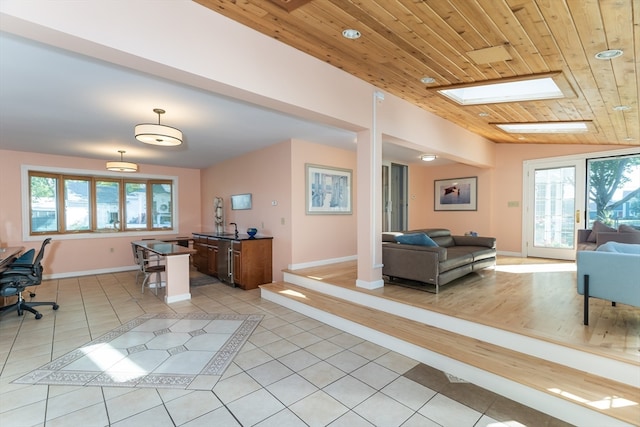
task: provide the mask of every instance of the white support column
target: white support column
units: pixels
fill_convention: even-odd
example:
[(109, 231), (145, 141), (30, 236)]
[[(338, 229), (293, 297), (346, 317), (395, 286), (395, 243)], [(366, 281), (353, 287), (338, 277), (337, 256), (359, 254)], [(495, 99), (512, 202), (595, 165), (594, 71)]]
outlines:
[(357, 263), (357, 275), (356, 286), (369, 289), (383, 288), (382, 269), (381, 240), (382, 192), (381, 174), (382, 162), (382, 134), (378, 131), (377, 120), (378, 111), (384, 100), (384, 94), (378, 91), (374, 91), (372, 97), (372, 122), (371, 129), (359, 132), (357, 136), (357, 225), (358, 238), (357, 247), (358, 258)]
[(191, 299), (189, 279), (189, 263), (190, 257), (188, 253), (187, 254), (171, 255), (165, 257), (166, 261), (165, 270), (166, 268), (166, 277), (165, 302), (170, 303), (187, 300)]

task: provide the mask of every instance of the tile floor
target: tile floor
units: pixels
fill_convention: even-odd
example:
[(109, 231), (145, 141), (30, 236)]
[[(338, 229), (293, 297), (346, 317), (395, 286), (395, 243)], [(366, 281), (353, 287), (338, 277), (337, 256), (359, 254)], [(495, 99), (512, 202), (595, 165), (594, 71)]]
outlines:
[[(36, 321), (31, 313), (21, 317), (9, 312), (0, 318), (0, 422), (1, 427), (44, 426), (202, 426), (416, 426), (567, 426), (563, 422), (468, 383), (460, 382), (453, 372), (449, 375), (271, 302), (261, 299), (259, 290), (243, 291), (220, 283), (192, 288), (192, 300), (168, 305), (163, 302), (163, 291), (157, 296), (147, 290), (143, 295), (135, 282), (135, 271), (48, 281), (37, 288), (37, 301), (57, 299), (61, 309), (55, 312), (49, 307), (42, 307), (43, 318)], [(11, 384), (13, 380), (145, 313), (231, 313), (264, 315), (263, 320), (222, 376), (203, 376), (189, 389), (80, 386)]]
[(263, 315), (191, 313), (147, 313), (84, 345), (67, 353), (13, 381), (14, 384), (33, 384), (93, 386), (119, 386), (157, 388), (199, 389), (210, 390), (211, 377), (221, 376), (263, 319)]

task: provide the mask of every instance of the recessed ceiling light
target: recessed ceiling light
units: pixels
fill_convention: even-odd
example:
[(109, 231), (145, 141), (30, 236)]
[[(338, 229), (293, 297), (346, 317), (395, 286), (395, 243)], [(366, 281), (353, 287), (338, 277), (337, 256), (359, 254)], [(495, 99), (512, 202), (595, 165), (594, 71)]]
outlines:
[(348, 39), (357, 39), (361, 37), (361, 33), (357, 30), (353, 29), (344, 29), (342, 33), (343, 37), (347, 38)]
[(463, 84), (437, 88), (435, 90), (441, 95), (461, 105), (472, 105), (553, 99), (576, 96), (568, 82), (563, 78), (562, 73), (555, 72), (514, 78), (508, 78), (475, 83)]
[(632, 141), (635, 139), (631, 137), (627, 137), (623, 139), (626, 141)]
[(613, 109), (615, 111), (625, 111), (630, 110), (631, 107), (627, 105), (616, 105), (618, 106), (614, 106)]
[(433, 161), (438, 157), (435, 155), (431, 154), (421, 155), (421, 160), (427, 162)]
[(570, 121), (568, 122), (546, 122), (524, 123), (493, 123), (495, 126), (508, 133), (523, 134), (552, 134), (575, 133), (586, 133), (594, 130), (592, 122), (588, 121)]
[(490, 114), (486, 112), (480, 112), (478, 115), (478, 116), (483, 117), (488, 117)]
[(609, 49), (611, 50), (607, 50), (596, 53), (595, 56), (596, 59), (605, 60), (613, 59), (622, 55), (623, 51), (619, 49)]
[(435, 81), (435, 79), (431, 77), (425, 76), (426, 77), (422, 77), (420, 80), (422, 83), (427, 84), (434, 83)]

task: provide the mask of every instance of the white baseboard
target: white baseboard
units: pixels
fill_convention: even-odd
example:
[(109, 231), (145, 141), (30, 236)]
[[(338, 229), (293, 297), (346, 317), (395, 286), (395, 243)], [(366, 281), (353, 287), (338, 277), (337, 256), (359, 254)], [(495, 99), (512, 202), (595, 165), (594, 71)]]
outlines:
[(384, 280), (379, 280), (373, 281), (371, 282), (358, 279), (356, 281), (356, 286), (362, 288), (370, 290), (382, 288), (384, 287)]
[(191, 299), (191, 295), (190, 293), (186, 293), (184, 294), (176, 295), (169, 297), (168, 298), (165, 294), (165, 303), (169, 304), (182, 301), (186, 301)]
[(350, 256), (344, 257), (313, 261), (305, 263), (289, 264), (288, 269), (292, 270), (296, 270), (306, 268), (321, 266), (343, 262), (352, 261), (357, 259), (357, 255)]
[(47, 275), (43, 275), (43, 280), (51, 280), (82, 276), (95, 275), (113, 273), (136, 270), (140, 267), (134, 265), (132, 266), (126, 266), (103, 269), (70, 272), (54, 274)]
[(501, 251), (497, 251), (497, 255), (513, 257), (519, 257), (521, 258), (525, 256), (520, 252)]

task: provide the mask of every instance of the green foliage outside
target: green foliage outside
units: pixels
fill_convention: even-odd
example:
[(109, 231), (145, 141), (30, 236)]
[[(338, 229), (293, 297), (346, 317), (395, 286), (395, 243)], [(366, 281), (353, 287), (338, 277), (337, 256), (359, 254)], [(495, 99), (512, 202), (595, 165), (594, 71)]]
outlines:
[[(589, 201), (595, 203), (595, 218), (591, 217), (592, 221), (596, 219), (607, 224), (612, 225), (621, 220), (626, 223), (640, 225), (640, 187), (634, 189), (619, 199), (614, 200), (615, 193), (634, 178), (640, 173), (640, 156), (632, 156), (630, 157), (593, 160), (589, 161), (588, 194)], [(625, 215), (621, 218), (617, 216), (617, 209), (625, 204), (627, 204)]]
[(32, 198), (42, 199), (45, 198), (51, 198), (55, 197), (56, 193), (57, 179), (48, 177), (39, 177), (35, 176), (31, 178), (31, 194)]

